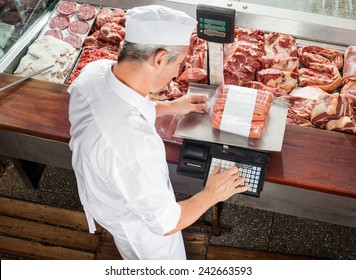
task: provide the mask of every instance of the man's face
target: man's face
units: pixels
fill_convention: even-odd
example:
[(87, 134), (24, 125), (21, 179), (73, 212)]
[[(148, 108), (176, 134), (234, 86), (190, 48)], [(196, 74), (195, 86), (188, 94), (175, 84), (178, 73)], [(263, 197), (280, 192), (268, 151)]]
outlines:
[(187, 54), (188, 47), (181, 53), (183, 54), (179, 55), (175, 61), (167, 62), (167, 59), (164, 60), (157, 74), (156, 84), (155, 90), (157, 91), (151, 91), (154, 92), (158, 92), (162, 90), (172, 79), (172, 78), (177, 77), (180, 67), (181, 64), (184, 60)]

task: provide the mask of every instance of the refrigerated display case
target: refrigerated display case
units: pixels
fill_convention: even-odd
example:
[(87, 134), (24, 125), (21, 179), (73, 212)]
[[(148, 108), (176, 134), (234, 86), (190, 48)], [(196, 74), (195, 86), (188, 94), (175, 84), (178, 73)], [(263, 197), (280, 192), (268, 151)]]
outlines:
[(14, 69), (17, 65), (19, 60), (26, 52), (27, 47), (31, 44), (45, 25), (46, 24), (53, 9), (58, 0), (1, 0), (2, 6), (0, 6), (0, 72), (12, 73)]

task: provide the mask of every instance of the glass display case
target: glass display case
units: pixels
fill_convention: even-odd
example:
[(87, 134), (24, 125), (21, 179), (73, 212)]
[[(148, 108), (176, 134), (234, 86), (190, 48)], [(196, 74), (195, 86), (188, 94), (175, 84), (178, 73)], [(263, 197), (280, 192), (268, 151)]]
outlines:
[(58, 1), (59, 0), (0, 0), (0, 72), (11, 72), (6, 70), (11, 64), (16, 56), (22, 56), (23, 50), (37, 35), (46, 23), (50, 12)]
[(317, 14), (342, 18), (352, 19), (356, 19), (356, 4), (354, 0), (301, 0), (297, 1), (293, 0), (231, 0), (237, 2), (243, 2), (246, 4), (256, 4), (271, 7), (281, 8), (286, 9)]

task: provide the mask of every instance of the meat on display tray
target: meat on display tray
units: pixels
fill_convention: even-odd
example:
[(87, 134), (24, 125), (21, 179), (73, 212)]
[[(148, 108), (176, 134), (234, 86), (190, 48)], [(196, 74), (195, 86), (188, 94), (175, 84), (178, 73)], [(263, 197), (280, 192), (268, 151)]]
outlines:
[(72, 68), (67, 77), (65, 81), (65, 83), (69, 85), (77, 78), (80, 73), (80, 72), (88, 63), (101, 59), (110, 59), (114, 61), (116, 61), (117, 60), (118, 52), (109, 51), (109, 50), (100, 49), (92, 47), (85, 47), (83, 48), (82, 48), (77, 60), (75, 64)]
[(97, 14), (101, 7), (88, 4), (83, 4), (70, 1), (60, 1), (57, 5), (48, 23), (44, 28), (40, 35), (41, 36), (46, 35), (50, 35), (66, 42), (78, 49), (80, 49), (83, 45), (84, 40), (89, 33), (95, 20)]

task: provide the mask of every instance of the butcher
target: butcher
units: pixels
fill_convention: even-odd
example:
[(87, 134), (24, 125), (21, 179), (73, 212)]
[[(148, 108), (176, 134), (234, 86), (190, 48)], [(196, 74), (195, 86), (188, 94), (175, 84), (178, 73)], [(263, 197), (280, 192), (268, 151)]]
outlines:
[(71, 134), (70, 147), (73, 152), (72, 163), (76, 176), (79, 195), (88, 221), (90, 233), (95, 232), (95, 221), (110, 232), (123, 259), (186, 259), (186, 255), (181, 230), (195, 222), (205, 211), (218, 202), (223, 201), (235, 194), (246, 191), (250, 186), (242, 186), (245, 178), (239, 178), (236, 166), (222, 172), (219, 165), (209, 177), (203, 190), (185, 201), (176, 202), (169, 175), (164, 145), (155, 128), (155, 118), (167, 114), (185, 114), (191, 112), (204, 113), (206, 106), (206, 97), (195, 95), (186, 95), (172, 102), (153, 103), (148, 97), (149, 93), (160, 91), (178, 74), (180, 64), (186, 56), (191, 34), (196, 25), (196, 21), (185, 13), (156, 5), (136, 7), (126, 12), (126, 40), (117, 61), (101, 60), (89, 63), (67, 90), (70, 94), (69, 117), (71, 125)]

